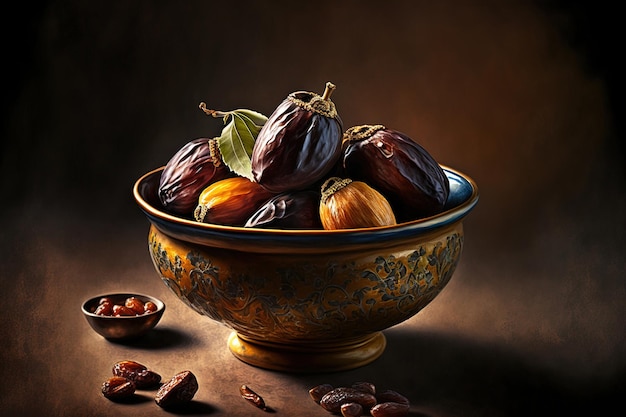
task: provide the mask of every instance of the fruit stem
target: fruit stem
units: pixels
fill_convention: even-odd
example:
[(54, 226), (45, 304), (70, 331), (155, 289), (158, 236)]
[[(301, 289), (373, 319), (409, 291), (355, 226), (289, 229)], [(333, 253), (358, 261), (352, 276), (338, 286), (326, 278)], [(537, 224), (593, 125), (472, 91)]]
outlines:
[(330, 82), (327, 82), (325, 88), (325, 90), (322, 96), (322, 99), (325, 100), (329, 100), (332, 93), (335, 90), (336, 86)]
[(199, 105), (199, 108), (206, 114), (214, 117), (215, 118), (222, 118), (227, 116), (231, 113), (225, 112), (209, 109), (206, 107), (206, 103), (202, 101)]

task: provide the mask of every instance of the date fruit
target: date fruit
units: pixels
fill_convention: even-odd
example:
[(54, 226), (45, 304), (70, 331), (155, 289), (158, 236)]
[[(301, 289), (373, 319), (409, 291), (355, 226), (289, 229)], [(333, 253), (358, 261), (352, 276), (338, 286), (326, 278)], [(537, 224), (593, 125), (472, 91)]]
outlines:
[(345, 403), (341, 405), (340, 410), (343, 417), (358, 417), (362, 416), (363, 412), (363, 406), (357, 403), (349, 402), (350, 403)]
[(213, 182), (232, 176), (233, 174), (227, 166), (223, 164), (221, 154), (217, 145), (217, 139), (199, 138), (187, 143), (176, 152), (168, 162), (161, 174), (158, 195), (163, 207), (168, 211), (180, 215), (186, 216), (191, 214), (197, 204), (198, 197), (203, 189)]
[(270, 116), (259, 133), (253, 148), (251, 158), (251, 167), (254, 180), (270, 191), (276, 193), (305, 189), (323, 178), (337, 163), (341, 157), (342, 122), (330, 97), (335, 87), (332, 83), (327, 83), (323, 96), (311, 92), (299, 91), (289, 94)]
[(144, 365), (134, 361), (128, 360), (123, 360), (114, 364), (112, 369), (113, 375), (126, 378), (134, 382), (138, 389), (143, 389), (157, 386), (161, 380), (161, 376), (157, 373), (150, 370)]
[(101, 390), (103, 395), (107, 398), (113, 400), (122, 400), (130, 398), (134, 393), (136, 389), (136, 385), (133, 381), (121, 376), (113, 376), (103, 383)]
[(319, 385), (314, 387), (309, 390), (309, 394), (314, 401), (319, 404), (323, 396), (334, 389), (333, 385), (327, 384), (321, 384)]
[(392, 402), (386, 402), (382, 403), (378, 403), (370, 409), (370, 413), (372, 417), (404, 417), (408, 416), (410, 408), (409, 404), (404, 404)]
[(377, 125), (362, 125), (349, 128), (344, 134), (342, 142), (343, 158), (343, 167), (347, 176), (355, 180), (363, 181), (383, 194), (391, 205), (398, 221), (403, 222), (433, 215), (442, 211), (449, 193), (449, 182), (443, 170), (433, 157), (418, 143), (403, 133)]
[(144, 314), (145, 310), (145, 306), (143, 302), (137, 298), (135, 297), (128, 297), (125, 301), (125, 307), (126, 307), (131, 310), (137, 315), (139, 315)]
[(396, 224), (395, 216), (390, 204), (382, 194), (362, 181), (354, 181), (348, 178), (331, 177), (323, 183), (321, 190), (322, 195), (319, 210), (320, 218), (325, 230), (376, 227)]
[(376, 394), (377, 401), (378, 403), (391, 402), (409, 405), (409, 401), (406, 397), (399, 393), (395, 391), (391, 390), (386, 390)]
[(319, 404), (326, 410), (332, 413), (340, 413), (342, 404), (351, 403), (359, 403), (363, 408), (368, 410), (376, 404), (376, 397), (369, 393), (361, 391), (361, 390), (349, 387), (340, 387), (332, 390), (322, 397)]
[(337, 414), (341, 413), (342, 417), (354, 417), (364, 415), (365, 412), (374, 417), (405, 417), (409, 415), (410, 408), (410, 404), (407, 398), (395, 391), (389, 389), (378, 393), (374, 384), (366, 381), (360, 381), (352, 384), (352, 387), (344, 387), (334, 388), (329, 384), (321, 384), (310, 389), (309, 393), (312, 399), (326, 410), (332, 413)]
[(133, 297), (129, 297), (121, 304), (114, 304), (112, 300), (107, 297), (103, 297), (99, 302), (98, 306), (92, 312), (97, 315), (108, 316), (114, 316), (118, 317), (125, 316), (134, 316), (152, 313), (158, 310), (157, 305), (151, 301), (142, 302), (139, 298)]
[(312, 190), (303, 190), (305, 191), (286, 192), (273, 197), (258, 209), (246, 222), (245, 227), (288, 229), (321, 229), (322, 226), (319, 214), (320, 193)]
[(375, 395), (376, 395), (376, 389), (374, 384), (369, 382), (361, 381), (352, 384), (352, 387), (359, 390)]
[(258, 394), (249, 387), (246, 384), (241, 385), (239, 390), (242, 397), (247, 401), (256, 407), (264, 410), (267, 408), (264, 399)]
[(99, 304), (94, 311), (94, 314), (99, 315), (113, 315), (113, 306), (114, 304), (109, 298), (105, 297), (99, 301)]
[(194, 374), (190, 371), (183, 371), (178, 373), (160, 387), (155, 396), (155, 401), (158, 406), (165, 408), (175, 407), (188, 402), (192, 400), (198, 389), (198, 383)]
[(136, 316), (135, 312), (124, 305), (114, 305), (112, 310), (112, 314), (115, 316)]
[(156, 312), (158, 309), (158, 307), (154, 302), (150, 301), (146, 301), (148, 302), (144, 303), (144, 313), (147, 313), (145, 314)]
[(243, 226), (249, 218), (260, 206), (271, 198), (274, 194), (268, 191), (257, 183), (251, 181), (246, 178), (238, 176), (221, 180), (211, 184), (202, 191), (198, 199), (198, 204), (194, 212), (195, 219), (200, 222), (232, 226)]

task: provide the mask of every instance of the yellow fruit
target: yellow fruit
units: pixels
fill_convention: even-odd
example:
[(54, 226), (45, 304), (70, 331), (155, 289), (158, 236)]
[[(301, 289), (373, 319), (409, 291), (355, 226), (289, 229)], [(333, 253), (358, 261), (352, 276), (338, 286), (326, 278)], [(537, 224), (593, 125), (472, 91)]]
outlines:
[(234, 226), (243, 226), (251, 215), (264, 203), (271, 198), (274, 194), (268, 191), (255, 182), (253, 182), (243, 177), (233, 177), (218, 181), (205, 188), (200, 194), (198, 200), (198, 204), (194, 212), (194, 218), (200, 222)]
[(325, 230), (375, 227), (393, 225), (397, 223), (392, 208), (384, 196), (366, 183), (345, 178), (331, 177), (321, 187), (322, 195), (320, 206), (320, 217)]

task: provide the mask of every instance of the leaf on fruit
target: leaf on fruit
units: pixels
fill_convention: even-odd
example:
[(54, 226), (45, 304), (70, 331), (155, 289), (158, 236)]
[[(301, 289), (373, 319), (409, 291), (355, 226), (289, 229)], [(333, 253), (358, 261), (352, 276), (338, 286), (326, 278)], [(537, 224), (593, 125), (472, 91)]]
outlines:
[(225, 125), (218, 140), (218, 144), (224, 163), (235, 173), (248, 179), (252, 180), (251, 156), (253, 147), (259, 132), (267, 120), (267, 117), (257, 112), (244, 109), (239, 109), (227, 113), (224, 117), (224, 121)]

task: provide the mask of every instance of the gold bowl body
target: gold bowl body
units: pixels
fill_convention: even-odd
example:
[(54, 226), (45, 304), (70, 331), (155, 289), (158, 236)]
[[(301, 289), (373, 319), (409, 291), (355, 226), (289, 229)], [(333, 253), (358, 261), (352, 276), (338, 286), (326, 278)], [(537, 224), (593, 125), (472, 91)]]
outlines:
[(233, 330), (227, 344), (234, 355), (249, 364), (269, 369), (294, 372), (343, 370), (365, 365), (380, 356), (386, 347), (383, 330), (407, 320), (429, 304), (450, 280), (459, 261), (464, 241), (462, 220), (478, 202), (477, 186), (468, 176), (444, 167), (450, 181), (451, 193), (445, 210), (436, 216), (388, 227), (347, 230), (267, 230), (204, 224), (165, 213), (158, 200), (157, 192), (161, 168), (145, 174), (135, 183), (134, 194), (137, 202), (150, 221), (148, 238), (149, 252), (156, 270), (163, 281), (182, 301), (200, 314), (224, 324)]

